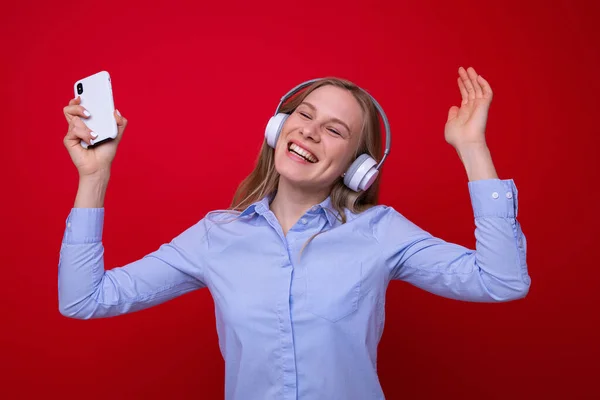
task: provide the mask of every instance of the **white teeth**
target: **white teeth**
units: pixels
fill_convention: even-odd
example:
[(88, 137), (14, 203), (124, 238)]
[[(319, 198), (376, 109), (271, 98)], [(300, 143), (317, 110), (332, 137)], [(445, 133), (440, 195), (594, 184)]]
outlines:
[(314, 163), (318, 161), (316, 157), (312, 154), (299, 146), (291, 142), (290, 146), (290, 150), (292, 150), (296, 153), (302, 156), (312, 163)]

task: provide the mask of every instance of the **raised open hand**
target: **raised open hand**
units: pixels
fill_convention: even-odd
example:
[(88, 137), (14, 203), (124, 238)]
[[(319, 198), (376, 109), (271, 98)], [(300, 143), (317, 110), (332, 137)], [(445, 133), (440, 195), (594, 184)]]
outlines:
[(458, 84), (462, 98), (461, 107), (453, 106), (449, 109), (447, 122), (445, 126), (445, 139), (450, 144), (458, 151), (466, 146), (473, 146), (486, 145), (485, 132), (489, 108), (493, 97), (493, 93), (488, 82), (471, 67), (466, 70), (460, 66), (459, 71)]

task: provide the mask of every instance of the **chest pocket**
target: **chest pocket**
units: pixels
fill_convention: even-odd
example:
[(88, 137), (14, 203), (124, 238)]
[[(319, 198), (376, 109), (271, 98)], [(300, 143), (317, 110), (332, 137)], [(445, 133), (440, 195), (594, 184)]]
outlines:
[(357, 260), (349, 260), (345, 258), (329, 258), (325, 260), (313, 260), (306, 265), (306, 307), (309, 312), (332, 322), (337, 322), (349, 316), (358, 310), (361, 291), (362, 277), (362, 263)]

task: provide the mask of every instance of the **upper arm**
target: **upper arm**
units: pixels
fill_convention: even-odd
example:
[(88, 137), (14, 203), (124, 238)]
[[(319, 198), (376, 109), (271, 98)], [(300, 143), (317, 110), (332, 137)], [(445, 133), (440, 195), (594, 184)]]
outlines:
[[(520, 298), (527, 294), (530, 282), (525, 259), (525, 238), (516, 217), (516, 190), (512, 185), (512, 181), (489, 180), (478, 182), (471, 182), (470, 186), (475, 218), (475, 228), (476, 250), (454, 243), (450, 243), (427, 232), (391, 208), (386, 209), (382, 215), (376, 229), (378, 239), (383, 245), (382, 258), (390, 272), (390, 279), (402, 280), (435, 294), (450, 298), (471, 301), (505, 301)], [(496, 192), (515, 194), (501, 197)]]
[(205, 219), (200, 221), (154, 251), (133, 262), (107, 270), (104, 267), (104, 249), (101, 239), (101, 231), (93, 220), (93, 211), (72, 211), (69, 218), (65, 235), (61, 248), (59, 266), (59, 306), (62, 314), (70, 317), (83, 319), (113, 316), (138, 311), (164, 302), (191, 291), (206, 286), (203, 273), (208, 229)]
[(463, 298), (467, 295), (466, 290), (474, 285), (479, 285), (475, 262), (475, 251), (460, 245), (448, 242), (431, 234), (418, 226), (393, 209), (389, 209), (383, 217), (378, 227), (378, 240), (384, 244), (384, 250), (381, 254), (385, 265), (389, 270), (391, 280), (402, 280), (429, 292), (449, 298)]

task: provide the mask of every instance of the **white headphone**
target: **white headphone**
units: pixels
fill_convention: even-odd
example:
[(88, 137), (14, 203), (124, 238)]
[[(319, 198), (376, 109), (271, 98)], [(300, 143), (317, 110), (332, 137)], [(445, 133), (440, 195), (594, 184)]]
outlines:
[[(357, 192), (367, 190), (377, 178), (380, 169), (390, 151), (391, 145), (391, 134), (389, 124), (385, 113), (379, 104), (371, 95), (361, 88), (361, 90), (369, 96), (377, 109), (384, 123), (386, 135), (386, 146), (382, 160), (378, 163), (371, 157), (367, 154), (360, 154), (344, 174), (344, 184), (351, 189)], [(283, 126), (289, 114), (279, 112), (284, 101), (301, 89), (321, 79), (311, 79), (295, 87), (282, 97), (273, 117), (271, 117), (266, 127), (265, 136), (267, 144), (274, 149)]]

